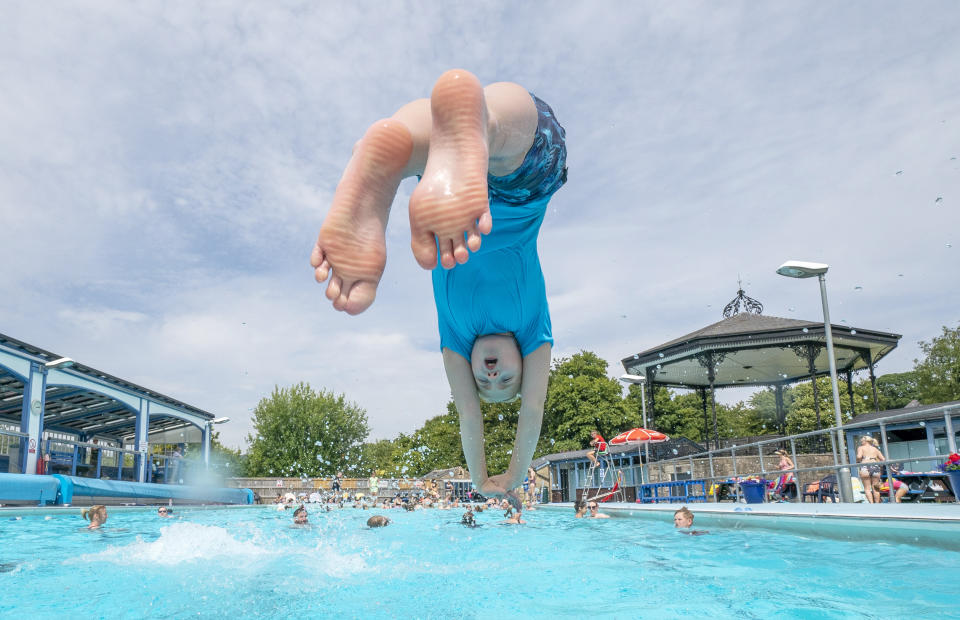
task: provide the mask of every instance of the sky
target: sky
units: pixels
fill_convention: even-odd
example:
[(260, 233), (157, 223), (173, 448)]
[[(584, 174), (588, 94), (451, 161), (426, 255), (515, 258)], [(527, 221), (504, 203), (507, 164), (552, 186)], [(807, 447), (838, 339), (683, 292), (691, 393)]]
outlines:
[[(225, 444), (244, 448), (253, 407), (273, 389), (302, 382), (340, 394), (367, 410), (373, 440), (410, 432), (445, 409), (450, 396), (443, 371), (429, 276), (410, 254), (407, 204), (415, 180), (403, 181), (387, 229), (388, 262), (374, 306), (356, 317), (334, 312), (313, 278), (308, 256), (352, 146), (372, 122), (429, 93), (435, 79), (450, 67), (471, 70), (483, 82), (516, 81), (549, 103), (567, 132), (569, 181), (551, 201), (538, 241), (553, 323), (556, 359), (591, 350), (609, 362), (610, 377), (623, 373), (619, 360), (715, 322), (741, 283), (770, 316), (822, 321), (817, 284), (775, 275), (785, 259), (830, 263), (827, 283), (833, 323), (902, 334), (901, 346), (878, 365), (878, 373), (909, 371), (923, 341), (960, 322), (960, 6), (953, 2), (608, 2), (41, 2), (5, 2), (0, 48), (0, 331), (232, 420), (218, 428)], [(719, 397), (729, 402), (750, 394), (729, 390)]]

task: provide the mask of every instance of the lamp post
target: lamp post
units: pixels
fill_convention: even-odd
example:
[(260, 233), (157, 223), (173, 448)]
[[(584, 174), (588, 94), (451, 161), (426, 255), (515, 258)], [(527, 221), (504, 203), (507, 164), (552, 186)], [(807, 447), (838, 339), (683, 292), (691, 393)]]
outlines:
[(841, 429), (842, 421), (838, 383), (825, 281), (825, 274), (829, 268), (827, 264), (797, 261), (787, 261), (777, 269), (777, 273), (784, 276), (796, 278), (808, 278), (816, 276), (819, 281), (825, 330), (826, 345), (831, 381), (835, 418), (835, 423), (837, 428), (838, 448), (840, 455), (841, 468), (838, 474), (840, 485), (840, 499), (844, 502), (852, 501), (851, 471), (848, 467), (848, 458), (844, 434)]
[(209, 468), (210, 440), (211, 439), (212, 425), (221, 424), (229, 421), (231, 419), (225, 416), (212, 419), (207, 422), (205, 431), (203, 435), (203, 455), (205, 468)]
[[(645, 399), (645, 387), (646, 378), (638, 375), (624, 374), (619, 379), (621, 382), (639, 385), (641, 390), (642, 418), (643, 428), (648, 428), (647, 423)], [(644, 442), (646, 462), (649, 464), (649, 442)], [(643, 482), (641, 479), (641, 485)]]

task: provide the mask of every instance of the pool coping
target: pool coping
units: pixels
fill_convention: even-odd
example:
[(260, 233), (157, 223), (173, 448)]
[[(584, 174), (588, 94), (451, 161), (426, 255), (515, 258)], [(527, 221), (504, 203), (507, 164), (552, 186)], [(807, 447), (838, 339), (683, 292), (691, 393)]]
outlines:
[[(799, 504), (783, 503), (761, 504), (727, 503), (649, 504), (610, 503), (601, 504), (601, 511), (613, 517), (645, 518), (671, 522), (676, 511), (685, 506), (695, 514), (695, 527), (718, 527), (736, 529), (756, 529), (843, 540), (867, 541), (916, 545), (960, 552), (960, 505), (954, 504), (917, 505), (913, 504)], [(542, 504), (541, 509), (573, 511), (573, 503)]]

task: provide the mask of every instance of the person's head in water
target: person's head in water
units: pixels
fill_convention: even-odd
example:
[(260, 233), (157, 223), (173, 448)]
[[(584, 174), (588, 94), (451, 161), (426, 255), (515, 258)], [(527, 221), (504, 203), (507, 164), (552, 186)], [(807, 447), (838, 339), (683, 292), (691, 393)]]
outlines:
[(169, 508), (165, 506), (160, 506), (157, 511), (159, 517), (164, 518), (171, 518), (173, 512), (172, 508)]
[(471, 355), (471, 366), (480, 399), (486, 402), (509, 402), (518, 398), (522, 377), (523, 359), (514, 335), (505, 333), (480, 336), (475, 340)]
[(474, 513), (469, 509), (463, 514), (461, 522), (465, 525), (471, 526), (475, 525), (475, 520)]
[(293, 513), (294, 519), (294, 524), (308, 524), (308, 513), (304, 506), (300, 505)]
[(582, 499), (576, 499), (574, 503), (575, 514), (577, 517), (581, 517), (585, 515), (586, 511), (586, 502)]
[(375, 515), (370, 517), (367, 521), (367, 526), (371, 528), (379, 527), (383, 527), (389, 524), (390, 520), (386, 517), (381, 515)]
[(675, 512), (674, 517), (674, 523), (676, 528), (688, 528), (692, 527), (694, 516), (692, 512), (685, 506)]
[(90, 507), (82, 509), (81, 513), (84, 519), (90, 522), (88, 529), (98, 529), (107, 519), (107, 513), (105, 505), (94, 505)]

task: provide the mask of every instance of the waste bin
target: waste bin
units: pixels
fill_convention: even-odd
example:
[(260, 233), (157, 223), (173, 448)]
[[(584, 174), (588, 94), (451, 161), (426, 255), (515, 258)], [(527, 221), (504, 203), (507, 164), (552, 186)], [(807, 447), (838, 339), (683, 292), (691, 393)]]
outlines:
[(766, 481), (761, 480), (759, 481), (742, 481), (740, 484), (746, 503), (750, 504), (757, 503), (763, 503), (766, 485)]

